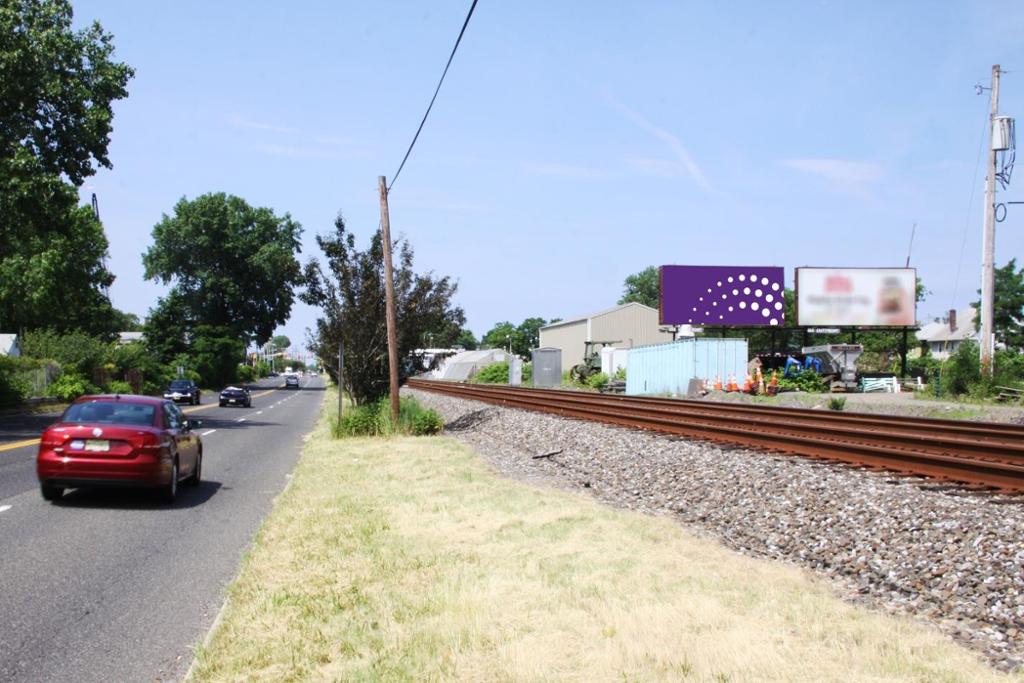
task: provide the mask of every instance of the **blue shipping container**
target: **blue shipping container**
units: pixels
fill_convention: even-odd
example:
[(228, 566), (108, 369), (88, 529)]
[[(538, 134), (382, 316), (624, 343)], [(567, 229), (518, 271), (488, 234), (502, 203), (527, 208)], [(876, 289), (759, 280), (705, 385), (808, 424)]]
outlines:
[(741, 382), (746, 375), (748, 359), (748, 345), (746, 339), (694, 338), (663, 344), (630, 348), (627, 365), (626, 393), (632, 395), (686, 394), (691, 378), (707, 379), (712, 383), (717, 375), (724, 383), (731, 374)]

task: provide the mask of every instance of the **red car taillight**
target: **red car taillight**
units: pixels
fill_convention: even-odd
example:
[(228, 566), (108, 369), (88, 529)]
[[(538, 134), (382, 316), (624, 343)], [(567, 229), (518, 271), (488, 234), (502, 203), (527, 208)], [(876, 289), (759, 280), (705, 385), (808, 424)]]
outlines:
[(61, 436), (48, 430), (43, 433), (40, 439), (40, 446), (47, 448), (55, 448), (61, 446), (63, 442)]
[(156, 435), (150, 433), (146, 433), (142, 435), (140, 442), (136, 446), (140, 452), (147, 453), (158, 452), (162, 447), (161, 439)]

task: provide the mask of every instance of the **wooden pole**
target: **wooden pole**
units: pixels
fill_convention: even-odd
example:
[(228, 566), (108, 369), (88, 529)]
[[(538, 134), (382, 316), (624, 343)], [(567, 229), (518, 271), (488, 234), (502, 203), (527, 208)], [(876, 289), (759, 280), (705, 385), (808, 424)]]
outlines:
[(998, 113), (1000, 66), (995, 64), (992, 68), (992, 76), (988, 146), (987, 170), (985, 192), (982, 276), (980, 310), (980, 361), (982, 374), (987, 377), (992, 377), (993, 336), (994, 330), (994, 288), (995, 216), (996, 182), (995, 178), (997, 158), (993, 145), (993, 124)]
[(391, 245), (386, 178), (379, 175), (380, 204), (383, 255), (384, 259), (386, 308), (387, 339), (388, 345), (390, 402), (393, 424), (397, 426), (399, 418), (399, 386), (396, 318), (395, 310)]

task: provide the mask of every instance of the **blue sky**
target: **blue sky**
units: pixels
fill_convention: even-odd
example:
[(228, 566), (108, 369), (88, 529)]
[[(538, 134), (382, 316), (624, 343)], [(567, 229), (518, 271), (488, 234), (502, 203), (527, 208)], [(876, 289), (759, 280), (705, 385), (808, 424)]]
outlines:
[[(1024, 118), (1024, 4), (1002, 2), (740, 2), (730, 3), (481, 1), (424, 132), (391, 195), (392, 230), (413, 242), (416, 268), (458, 278), (468, 325), (478, 336), (503, 319), (570, 317), (615, 305), (626, 276), (652, 264), (784, 265), (790, 285), (795, 266), (903, 266), (913, 223), (918, 223), (911, 261), (932, 293), (917, 311), (922, 322), (974, 299), (980, 276), (983, 169), (976, 164), (989, 98), (974, 94), (974, 83), (988, 84), (992, 64), (1003, 65), (1001, 112)], [(117, 57), (136, 68), (129, 98), (116, 104), (110, 157), (115, 167), (88, 178), (82, 196), (96, 191), (110, 246), (114, 305), (143, 316), (165, 288), (144, 280), (140, 254), (150, 245), (152, 228), (179, 198), (220, 190), (291, 215), (305, 227), (302, 261), (318, 254), (314, 236), (329, 231), (339, 210), (364, 244), (378, 222), (377, 175), (393, 175), (424, 110), (470, 3), (466, 2), (151, 2), (84, 0), (74, 3), (77, 24), (97, 19), (116, 37)], [(997, 265), (1024, 255), (1023, 204), (997, 227)], [(317, 312), (298, 303), (282, 332), (301, 343)], [(1024, 173), (1000, 199), (1024, 200)]]

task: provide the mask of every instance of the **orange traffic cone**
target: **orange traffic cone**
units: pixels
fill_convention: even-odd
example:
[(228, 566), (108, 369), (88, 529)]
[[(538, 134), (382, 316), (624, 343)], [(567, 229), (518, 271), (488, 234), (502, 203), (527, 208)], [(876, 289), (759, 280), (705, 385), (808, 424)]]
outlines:
[(757, 390), (758, 394), (763, 395), (766, 393), (766, 388), (764, 379), (763, 374), (758, 367), (757, 374), (758, 381), (757, 384)]
[(713, 387), (715, 391), (722, 391), (723, 387), (720, 375), (716, 375)]
[(767, 393), (772, 396), (776, 395), (778, 390), (778, 385), (777, 374), (774, 370), (767, 388)]
[(749, 373), (748, 373), (745, 379), (743, 387), (743, 393), (750, 393), (752, 389), (754, 384), (753, 379)]
[(734, 375), (729, 375), (727, 380), (726, 391), (729, 392), (734, 392), (738, 391), (738, 388), (735, 377)]

